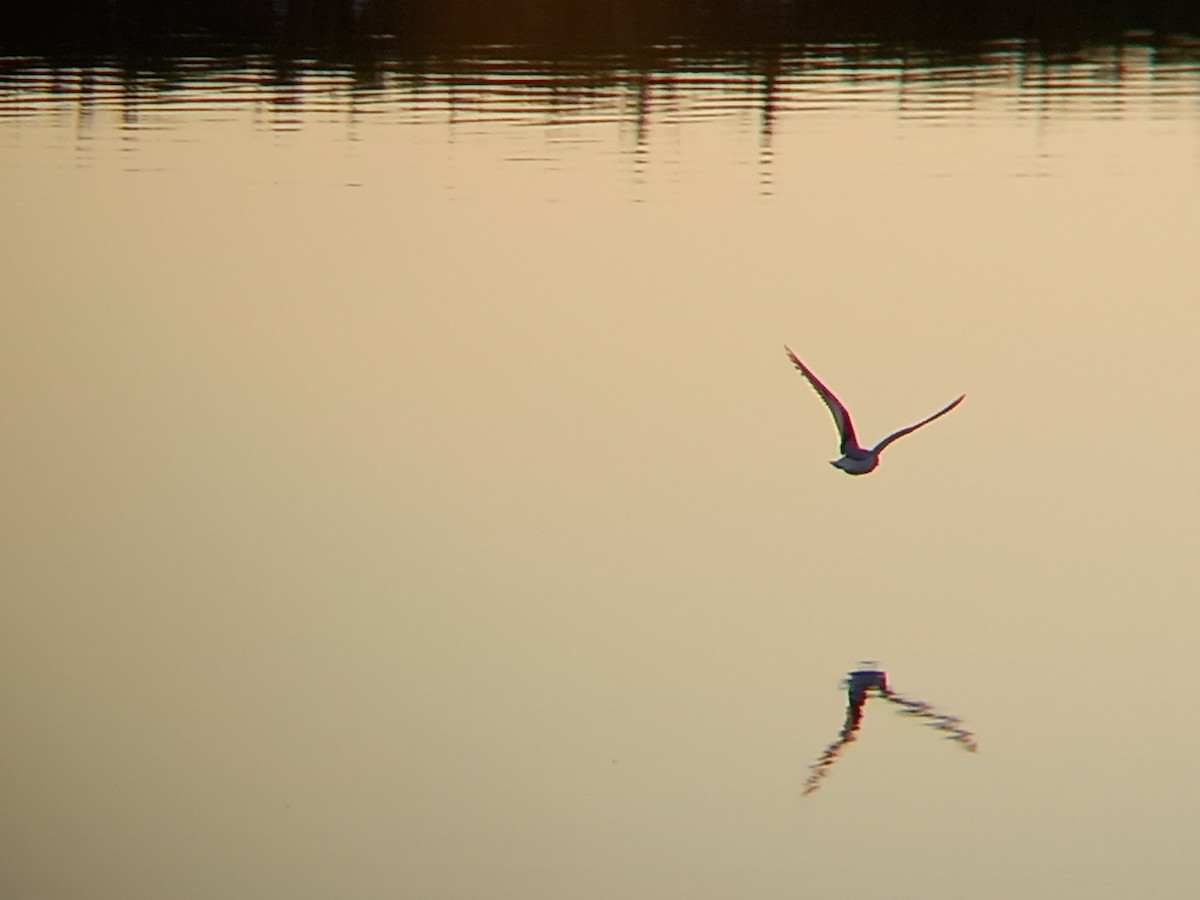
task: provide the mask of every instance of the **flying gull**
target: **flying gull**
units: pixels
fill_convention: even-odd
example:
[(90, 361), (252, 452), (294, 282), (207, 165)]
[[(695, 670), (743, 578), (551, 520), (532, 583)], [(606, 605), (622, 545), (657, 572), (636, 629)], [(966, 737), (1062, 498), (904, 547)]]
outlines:
[(894, 432), (869, 449), (859, 446), (849, 411), (841, 402), (789, 348), (784, 347), (793, 364), (806, 378), (832, 413), (839, 434), (842, 457), (830, 463), (850, 475), (862, 475), (872, 471), (879, 465), (879, 457), (883, 450), (893, 442), (944, 415), (960, 404), (966, 395), (960, 396), (938, 412), (915, 424)]

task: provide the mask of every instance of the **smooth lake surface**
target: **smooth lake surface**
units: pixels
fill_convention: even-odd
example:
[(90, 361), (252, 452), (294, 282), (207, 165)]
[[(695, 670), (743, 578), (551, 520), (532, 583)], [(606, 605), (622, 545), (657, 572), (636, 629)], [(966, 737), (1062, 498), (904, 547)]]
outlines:
[[(1137, 36), (1057, 55), (1015, 38), (957, 52), (900, 53), (866, 41), (723, 52), (665, 43), (635, 54), (545, 56), (497, 45), (360, 63), (261, 55), (0, 59), (0, 259), (5, 282), (0, 343), (3, 491), (0, 501), (0, 710), (5, 722), (0, 863), (5, 896), (25, 898), (1108, 898), (1193, 896), (1200, 795), (1194, 760), (1200, 729), (1187, 704), (1197, 633), (1200, 346), (1200, 49), (1187, 39)], [(800, 798), (808, 767), (843, 724), (842, 675), (863, 659), (879, 660), (896, 689), (961, 716), (981, 743), (974, 756), (878, 702), (818, 793)], [(840, 395), (870, 443), (966, 394), (958, 410), (889, 448), (875, 474), (852, 479), (829, 467), (837, 443), (828, 412), (783, 355), (786, 342)]]

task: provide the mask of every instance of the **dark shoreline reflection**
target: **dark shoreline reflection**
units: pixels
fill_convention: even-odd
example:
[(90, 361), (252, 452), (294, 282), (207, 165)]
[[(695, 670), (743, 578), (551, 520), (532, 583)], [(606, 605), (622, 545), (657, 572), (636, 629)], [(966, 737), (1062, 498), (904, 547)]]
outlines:
[(1117, 44), (1096, 46), (1068, 55), (1048, 56), (1037, 43), (1001, 41), (978, 46), (972, 54), (903, 51), (875, 43), (784, 45), (717, 54), (681, 45), (662, 45), (632, 54), (552, 59), (531, 54), (525, 47), (492, 45), (456, 48), (456, 54), (421, 58), (379, 56), (354, 64), (270, 53), (208, 56), (200, 54), (155, 59), (118, 56), (69, 62), (41, 57), (0, 57), (0, 115), (11, 117), (43, 111), (49, 106), (78, 103), (89, 111), (116, 106), (131, 112), (143, 104), (163, 111), (195, 105), (231, 109), (247, 103), (339, 107), (351, 99), (359, 109), (411, 113), (414, 122), (430, 110), (473, 111), (490, 119), (538, 116), (594, 117), (630, 122), (643, 131), (652, 110), (684, 120), (754, 110), (767, 137), (779, 116), (857, 99), (893, 103), (901, 114), (932, 116), (940, 111), (967, 110), (1000, 97), (1034, 96), (1046, 113), (1106, 96), (1152, 94), (1175, 97), (1200, 97), (1200, 43), (1182, 42), (1153, 46), (1138, 37)]
[[(634, 5), (612, 0), (582, 4), (565, 37), (560, 28), (571, 5), (561, 0), (473, 0), (478, 16), (466, 16), (464, 2), (311, 0), (305, 2), (237, 0), (185, 6), (208, 22), (197, 9), (225, 9), (222, 28), (188, 19), (179, 4), (164, 3), (155, 17), (139, 18), (141, 0), (78, 3), (103, 20), (90, 41), (73, 41), (61, 30), (53, 50), (0, 55), (0, 120), (66, 113), (82, 139), (103, 113), (116, 114), (128, 141), (141, 131), (169, 129), (188, 115), (229, 119), (253, 109), (256, 120), (277, 131), (298, 131), (317, 121), (345, 123), (348, 135), (370, 115), (395, 124), (446, 125), (451, 136), (502, 123), (533, 124), (553, 132), (575, 126), (618, 125), (637, 171), (646, 163), (653, 138), (681, 124), (737, 114), (756, 141), (761, 188), (770, 193), (776, 129), (788, 117), (868, 104), (933, 124), (978, 114), (1040, 120), (1065, 115), (1116, 119), (1135, 110), (1194, 118), (1200, 91), (1200, 43), (1183, 32), (1122, 31), (1109, 41), (1037, 37), (980, 39), (980, 28), (999, 7), (983, 2), (970, 41), (965, 19), (937, 20), (948, 43), (916, 41), (920, 17), (902, 27), (891, 13), (877, 17), (893, 31), (856, 39), (798, 40), (799, 34), (851, 31), (862, 22), (846, 11), (812, 26), (814, 11), (832, 6), (759, 0)], [(1092, 26), (1143, 21), (1127, 11), (1144, 7), (1096, 4)], [(1010, 6), (1011, 20), (1047, 21), (1019, 2)], [(318, 45), (300, 39), (315, 22), (328, 24)], [(1170, 4), (1145, 4), (1165, 22)], [(903, 8), (945, 9), (945, 5), (903, 3)], [(848, 7), (859, 14), (875, 5), (858, 3)], [(584, 41), (582, 24), (596, 24)]]
[(542, 59), (629, 53), (666, 44), (686, 46), (707, 56), (785, 45), (843, 42), (874, 43), (891, 48), (971, 54), (977, 45), (1014, 39), (1041, 45), (1048, 53), (1070, 53), (1092, 45), (1118, 43), (1133, 31), (1152, 44), (1171, 37), (1200, 36), (1200, 5), (1191, 0), (1067, 0), (1048, 4), (1045, 0), (203, 0), (57, 0), (17, 0), (0, 6), (0, 53), (71, 57), (88, 55), (211, 56), (265, 51), (346, 62), (369, 59), (380, 53), (391, 59), (458, 55), (459, 48), (493, 45), (519, 47)]

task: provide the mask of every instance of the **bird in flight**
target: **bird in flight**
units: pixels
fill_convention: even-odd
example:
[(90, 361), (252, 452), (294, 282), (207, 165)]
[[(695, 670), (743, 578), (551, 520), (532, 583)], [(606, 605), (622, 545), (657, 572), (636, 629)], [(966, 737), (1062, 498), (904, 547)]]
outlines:
[(946, 414), (961, 403), (965, 395), (960, 396), (938, 412), (915, 424), (897, 431), (886, 437), (872, 448), (865, 448), (859, 445), (849, 411), (841, 402), (794, 353), (791, 349), (785, 346), (786, 351), (793, 364), (805, 377), (832, 413), (839, 435), (842, 457), (830, 463), (850, 475), (862, 475), (873, 471), (879, 464), (879, 457), (883, 450), (893, 442)]

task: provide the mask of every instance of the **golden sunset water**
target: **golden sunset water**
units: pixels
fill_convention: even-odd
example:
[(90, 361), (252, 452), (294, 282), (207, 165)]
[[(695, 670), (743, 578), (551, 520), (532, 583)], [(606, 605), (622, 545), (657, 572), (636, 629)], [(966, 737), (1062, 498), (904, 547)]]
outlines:
[[(1200, 57), (1184, 42), (1157, 48), (1135, 38), (1054, 61), (1013, 40), (962, 58), (909, 59), (855, 45), (784, 47), (771, 64), (665, 46), (650, 60), (551, 61), (494, 46), (362, 72), (309, 58), (175, 59), (170, 68), (10, 57), (0, 79), (1, 462), (0, 705), (6, 725), (0, 875), (10, 897), (784, 898), (1185, 898), (1196, 887), (1191, 852), (1200, 799), (1192, 761), (1200, 730), (1185, 706), (1197, 631), (1200, 332), (1195, 256), (1200, 224)], [(969, 721), (981, 752), (968, 755), (876, 702), (821, 792), (800, 800), (808, 766), (844, 720), (843, 674), (863, 658), (879, 660), (895, 687)], [(869, 443), (967, 394), (959, 409), (889, 448), (875, 473), (851, 479), (827, 464), (839, 455), (830, 414), (786, 359), (785, 342), (840, 395)]]

